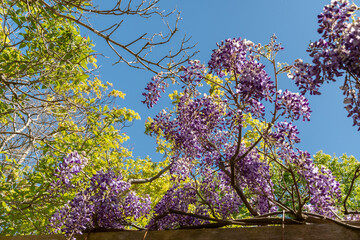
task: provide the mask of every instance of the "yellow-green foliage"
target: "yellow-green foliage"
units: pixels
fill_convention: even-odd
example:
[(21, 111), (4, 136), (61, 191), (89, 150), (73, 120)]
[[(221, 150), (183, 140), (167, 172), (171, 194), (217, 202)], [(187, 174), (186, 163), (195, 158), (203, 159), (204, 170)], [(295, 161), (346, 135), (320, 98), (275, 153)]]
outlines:
[[(314, 164), (318, 166), (324, 166), (331, 170), (332, 173), (340, 184), (341, 192), (342, 196), (341, 200), (338, 204), (338, 209), (343, 209), (343, 202), (345, 198), (349, 191), (352, 179), (354, 175), (355, 171), (360, 165), (359, 161), (353, 156), (349, 156), (344, 154), (340, 157), (333, 156), (326, 154), (320, 151), (314, 155)], [(347, 202), (348, 211), (360, 211), (360, 180), (359, 178), (355, 180), (354, 187)], [(339, 212), (340, 216), (343, 213)]]
[(224, 95), (224, 91), (223, 91), (221, 86), (223, 85), (223, 80), (219, 78), (219, 77), (215, 75), (215, 76), (211, 74), (207, 74), (205, 77), (205, 81), (210, 87), (210, 88), (209, 92), (211, 96), (222, 96)]
[[(0, 235), (47, 233), (47, 221), (55, 211), (74, 196), (78, 191), (87, 187), (87, 181), (96, 171), (112, 169), (123, 174), (125, 178), (134, 177), (146, 177), (161, 169), (163, 163), (155, 164), (148, 159), (132, 161), (132, 153), (125, 145), (129, 137), (122, 130), (132, 122), (140, 118), (139, 114), (129, 108), (112, 106), (116, 98), (124, 98), (125, 94), (118, 90), (112, 89), (112, 83), (104, 83), (98, 78), (93, 76), (91, 72), (97, 67), (91, 40), (82, 36), (77, 25), (44, 9), (41, 2), (33, 1), (29, 4), (25, 1), (9, 1), (5, 0), (0, 3), (0, 60), (1, 78), (13, 83), (13, 89), (9, 89), (9, 84), (0, 83), (0, 120), (2, 129), (13, 126), (17, 121), (27, 119), (28, 115), (22, 113), (30, 108), (29, 113), (40, 112), (45, 119), (41, 137), (32, 139), (32, 151), (24, 161), (10, 155), (6, 149), (1, 153), (0, 172)], [(64, 156), (76, 150), (88, 159), (88, 164), (80, 174), (73, 179), (79, 183), (83, 180), (84, 184), (75, 189), (69, 189), (63, 193), (50, 191), (50, 184), (55, 180), (54, 171)], [(162, 193), (162, 183), (159, 179), (158, 185), (148, 186), (134, 190), (155, 196)], [(17, 38), (10, 38), (9, 31), (5, 25), (4, 18), (16, 30)], [(135, 170), (125, 171), (130, 163), (140, 165)], [(9, 104), (3, 103), (3, 99), (12, 94), (13, 101)], [(60, 3), (55, 10), (62, 11)]]

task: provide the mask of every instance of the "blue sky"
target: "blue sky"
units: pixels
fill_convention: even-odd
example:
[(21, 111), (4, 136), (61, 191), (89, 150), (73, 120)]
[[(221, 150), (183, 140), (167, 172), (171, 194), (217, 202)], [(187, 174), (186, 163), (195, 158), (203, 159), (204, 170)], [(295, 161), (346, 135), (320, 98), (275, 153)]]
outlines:
[[(182, 20), (179, 25), (180, 30), (179, 36), (186, 34), (191, 37), (192, 43), (197, 43), (196, 49), (201, 52), (194, 57), (204, 63), (208, 63), (212, 50), (216, 48), (216, 43), (228, 38), (245, 38), (256, 43), (266, 44), (274, 33), (285, 49), (278, 55), (277, 61), (291, 63), (298, 58), (309, 61), (305, 50), (310, 42), (318, 39), (317, 28), (317, 15), (321, 12), (324, 5), (329, 4), (331, 0), (304, 0), (300, 1), (290, 0), (225, 0), (221, 1), (209, 0), (162, 0), (159, 7), (167, 12), (176, 7), (181, 13)], [(322, 96), (308, 96), (312, 110), (311, 122), (297, 122), (302, 141), (298, 147), (313, 154), (321, 150), (328, 154), (340, 156), (344, 153), (360, 158), (359, 146), (360, 140), (360, 133), (352, 125), (352, 120), (346, 117), (347, 113), (342, 102), (343, 98), (339, 88), (340, 82), (325, 85), (321, 88)], [(111, 65), (116, 61), (115, 56), (102, 40), (94, 38), (95, 50), (107, 56), (98, 58), (98, 63), (101, 67), (99, 71), (102, 80), (112, 82), (115, 88), (127, 93), (126, 99), (117, 103), (140, 113), (141, 119), (125, 130), (130, 137), (127, 146), (133, 150), (135, 156), (144, 157), (148, 155), (155, 160), (160, 160), (161, 156), (155, 152), (155, 139), (144, 135), (144, 122), (148, 116), (154, 117), (166, 105), (166, 101), (162, 101), (153, 109), (149, 110), (140, 101), (144, 99), (141, 94), (153, 74), (140, 70), (130, 69), (124, 64)], [(139, 22), (135, 20), (123, 25), (117, 39), (130, 39), (144, 32), (159, 31), (165, 28), (160, 21), (147, 21)], [(282, 87), (295, 90), (294, 83), (289, 79), (284, 77), (280, 79)], [(107, 24), (106, 20), (99, 18), (94, 18), (97, 25)], [(177, 46), (179, 39), (175, 39), (172, 45)]]

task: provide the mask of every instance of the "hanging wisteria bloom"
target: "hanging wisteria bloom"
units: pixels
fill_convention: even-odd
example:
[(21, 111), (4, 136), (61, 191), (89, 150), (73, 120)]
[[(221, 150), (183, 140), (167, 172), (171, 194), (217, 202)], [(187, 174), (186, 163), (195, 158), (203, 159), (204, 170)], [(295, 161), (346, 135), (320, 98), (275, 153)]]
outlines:
[(55, 231), (64, 233), (71, 238), (76, 234), (81, 234), (85, 231), (97, 228), (104, 229), (123, 229), (129, 226), (133, 226), (135, 221), (149, 214), (151, 201), (149, 197), (139, 197), (134, 192), (129, 190), (130, 184), (122, 180), (122, 176), (111, 171), (105, 172), (100, 171), (90, 179), (90, 186), (76, 194), (75, 198), (67, 203), (63, 208), (56, 212), (50, 220), (50, 225)]
[(143, 93), (143, 96), (145, 96), (145, 100), (143, 101), (142, 102), (147, 105), (148, 108), (150, 108), (157, 103), (161, 96), (161, 93), (165, 92), (165, 88), (166, 88), (168, 84), (166, 82), (162, 77), (162, 73), (160, 73), (158, 74), (152, 78), (151, 82), (148, 83), (146, 88), (144, 89), (148, 92)]
[(311, 111), (310, 109), (308, 100), (302, 95), (298, 93), (293, 93), (287, 90), (283, 91), (279, 90), (275, 104), (276, 108), (280, 113), (282, 115), (287, 117), (285, 118), (289, 118), (292, 120), (298, 120), (301, 116), (304, 122), (306, 120), (309, 121), (310, 119), (310, 115)]
[(60, 184), (64, 184), (67, 187), (72, 187), (71, 179), (76, 175), (87, 165), (88, 161), (85, 157), (81, 156), (75, 151), (74, 151), (64, 158), (62, 163), (60, 163), (58, 168), (55, 169), (55, 177), (59, 178), (58, 179), (57, 182), (52, 185), (55, 186)]
[(217, 49), (213, 50), (213, 54), (211, 55), (211, 59), (208, 64), (210, 71), (217, 74), (220, 77), (224, 77), (229, 72), (235, 79), (236, 83), (234, 91), (239, 94), (240, 94), (242, 99), (247, 100), (251, 98), (258, 100), (265, 98), (270, 99), (274, 92), (274, 86), (268, 75), (264, 69), (266, 66), (257, 61), (257, 56), (252, 54), (254, 50), (253, 43), (246, 40), (242, 40), (240, 39), (228, 39), (222, 42)]
[(299, 59), (295, 61), (292, 72), (288, 76), (293, 79), (298, 87), (299, 87), (303, 94), (307, 92), (311, 94), (320, 95), (320, 87), (324, 82), (333, 81), (337, 81), (340, 77), (344, 77), (344, 83), (341, 88), (345, 97), (344, 102), (345, 108), (348, 112), (348, 117), (352, 117), (354, 125), (360, 130), (360, 102), (359, 98), (360, 94), (360, 46), (360, 18), (351, 18), (352, 14), (358, 9), (355, 4), (350, 5), (347, 0), (333, 1), (328, 5), (324, 7), (323, 11), (318, 17), (319, 28), (318, 31), (321, 35), (320, 39), (310, 44), (308, 51), (312, 59), (312, 63), (306, 63)]

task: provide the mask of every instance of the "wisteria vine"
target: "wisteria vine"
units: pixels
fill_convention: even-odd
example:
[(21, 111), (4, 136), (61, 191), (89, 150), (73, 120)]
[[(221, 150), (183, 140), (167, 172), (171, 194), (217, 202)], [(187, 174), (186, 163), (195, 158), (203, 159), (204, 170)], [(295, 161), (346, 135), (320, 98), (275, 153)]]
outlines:
[(352, 17), (358, 8), (355, 4), (351, 4), (346, 0), (337, 0), (324, 7), (324, 11), (318, 16), (319, 27), (318, 31), (321, 36), (319, 40), (310, 44), (308, 51), (312, 59), (312, 63), (306, 63), (299, 59), (295, 61), (292, 71), (289, 75), (301, 90), (303, 94), (307, 92), (311, 94), (320, 95), (320, 87), (324, 82), (331, 81), (336, 81), (343, 77), (344, 81), (340, 88), (343, 91), (345, 108), (348, 112), (348, 117), (352, 117), (354, 126), (360, 131), (360, 103), (359, 99), (360, 95), (360, 57), (360, 18)]
[[(171, 171), (174, 179), (179, 185), (169, 191), (164, 198), (164, 202), (160, 201), (156, 206), (151, 228), (163, 229), (193, 225), (206, 225), (209, 218), (213, 220), (233, 220), (234, 216), (244, 217), (259, 216), (285, 210), (302, 222), (306, 217), (304, 213), (306, 209), (330, 217), (334, 217), (335, 205), (340, 198), (339, 185), (329, 170), (322, 168), (316, 170), (308, 153), (295, 148), (300, 141), (299, 132), (293, 122), (297, 120), (309, 121), (311, 113), (308, 100), (303, 94), (280, 90), (276, 79), (281, 69), (276, 69), (274, 57), (282, 48), (274, 36), (268, 45), (264, 46), (240, 39), (226, 39), (215, 49), (207, 66), (200, 66), (198, 61), (189, 63), (189, 67), (182, 67), (181, 79), (186, 79), (183, 93), (179, 95), (174, 111), (162, 111), (153, 120), (149, 127), (151, 133), (172, 143), (172, 159), (173, 163)], [(195, 187), (187, 183), (180, 188), (182, 181), (196, 182), (203, 179), (221, 182), (220, 186), (227, 186), (234, 194), (231, 201), (222, 202), (221, 206), (233, 213), (217, 215), (209, 206), (214, 207), (218, 204), (206, 204), (220, 201), (214, 194), (211, 199), (204, 201), (198, 193), (202, 187)], [(267, 60), (275, 69), (273, 81), (266, 71), (261, 59)], [(199, 89), (204, 81), (209, 87), (209, 94), (202, 94)], [(225, 190), (218, 188), (213, 191), (224, 195)], [(213, 176), (209, 178), (209, 172), (213, 172)]]
[[(320, 95), (320, 86), (327, 81), (337, 81), (339, 77), (346, 77), (341, 88), (345, 95), (344, 106), (360, 131), (360, 29), (360, 19), (350, 18), (359, 9), (345, 0), (331, 2), (318, 17), (320, 39), (310, 45), (308, 50), (313, 63), (306, 63), (298, 58), (292, 66), (277, 64), (274, 56), (283, 49), (273, 36), (269, 44), (263, 46), (241, 38), (227, 39), (216, 46), (207, 65), (194, 60), (178, 69), (178, 79), (182, 86), (182, 93), (172, 93), (174, 108), (163, 110), (147, 123), (147, 133), (169, 144), (168, 154), (172, 163), (153, 178), (134, 181), (125, 181), (122, 176), (111, 171), (101, 171), (90, 177), (90, 186), (80, 192), (52, 217), (50, 227), (71, 236), (96, 228), (119, 229), (136, 228), (135, 220), (146, 216), (149, 220), (144, 228), (156, 230), (197, 227), (256, 224), (267, 224), (270, 216), (277, 217), (284, 213), (289, 221), (306, 222), (309, 216), (322, 216), (330, 218), (340, 218), (345, 216), (337, 207), (341, 198), (340, 186), (328, 168), (315, 166), (309, 153), (296, 147), (301, 140), (295, 122), (299, 120), (309, 121), (311, 114), (310, 104), (304, 94)], [(65, 158), (56, 170), (52, 188), (60, 187), (73, 188), (72, 179), (87, 165), (87, 160), (75, 152)], [(151, 181), (168, 170), (171, 176), (172, 186), (158, 202), (153, 202), (149, 197), (136, 195), (132, 188), (132, 184)], [(168, 85), (160, 72), (147, 85), (143, 103), (150, 108), (158, 102)], [(278, 76), (284, 72), (299, 88), (299, 93), (281, 89), (278, 83)], [(266, 66), (274, 69), (272, 73), (268, 73)]]
[[(56, 232), (62, 232), (71, 239), (75, 239), (74, 235), (95, 229), (123, 229), (129, 226), (136, 226), (135, 221), (149, 214), (151, 201), (149, 197), (139, 197), (135, 192), (130, 190), (131, 184), (123, 180), (121, 174), (117, 174), (110, 170), (106, 172), (99, 171), (90, 178), (90, 186), (85, 189), (78, 192), (75, 197), (54, 214), (50, 220), (50, 226)], [(79, 159), (77, 152), (68, 155), (60, 165), (63, 169), (67, 167), (64, 163), (72, 162), (72, 169), (80, 169), (84, 161), (70, 161), (73, 159)], [(67, 178), (63, 181), (56, 180), (52, 185), (53, 188), (68, 188), (72, 186), (69, 183), (71, 179)], [(62, 179), (62, 175), (56, 175), (58, 178)]]

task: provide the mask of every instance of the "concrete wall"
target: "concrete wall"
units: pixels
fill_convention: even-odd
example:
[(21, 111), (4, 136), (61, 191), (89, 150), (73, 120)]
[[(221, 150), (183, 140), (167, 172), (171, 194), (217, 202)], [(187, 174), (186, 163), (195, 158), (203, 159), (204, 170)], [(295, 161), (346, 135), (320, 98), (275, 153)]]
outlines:
[[(147, 232), (143, 231), (129, 231), (107, 232), (98, 232), (86, 234), (77, 237), (78, 240), (220, 240), (224, 239), (235, 240), (315, 240), (339, 240), (343, 239), (350, 240), (360, 239), (360, 230), (355, 230), (347, 228), (331, 223), (327, 223), (325, 224), (291, 225), (285, 226), (284, 229), (280, 226), (272, 227), (253, 227), (233, 228), (211, 229), (181, 230), (151, 231)], [(62, 235), (43, 235), (41, 236), (26, 236), (0, 237), (0, 240), (63, 240), (66, 238)]]

